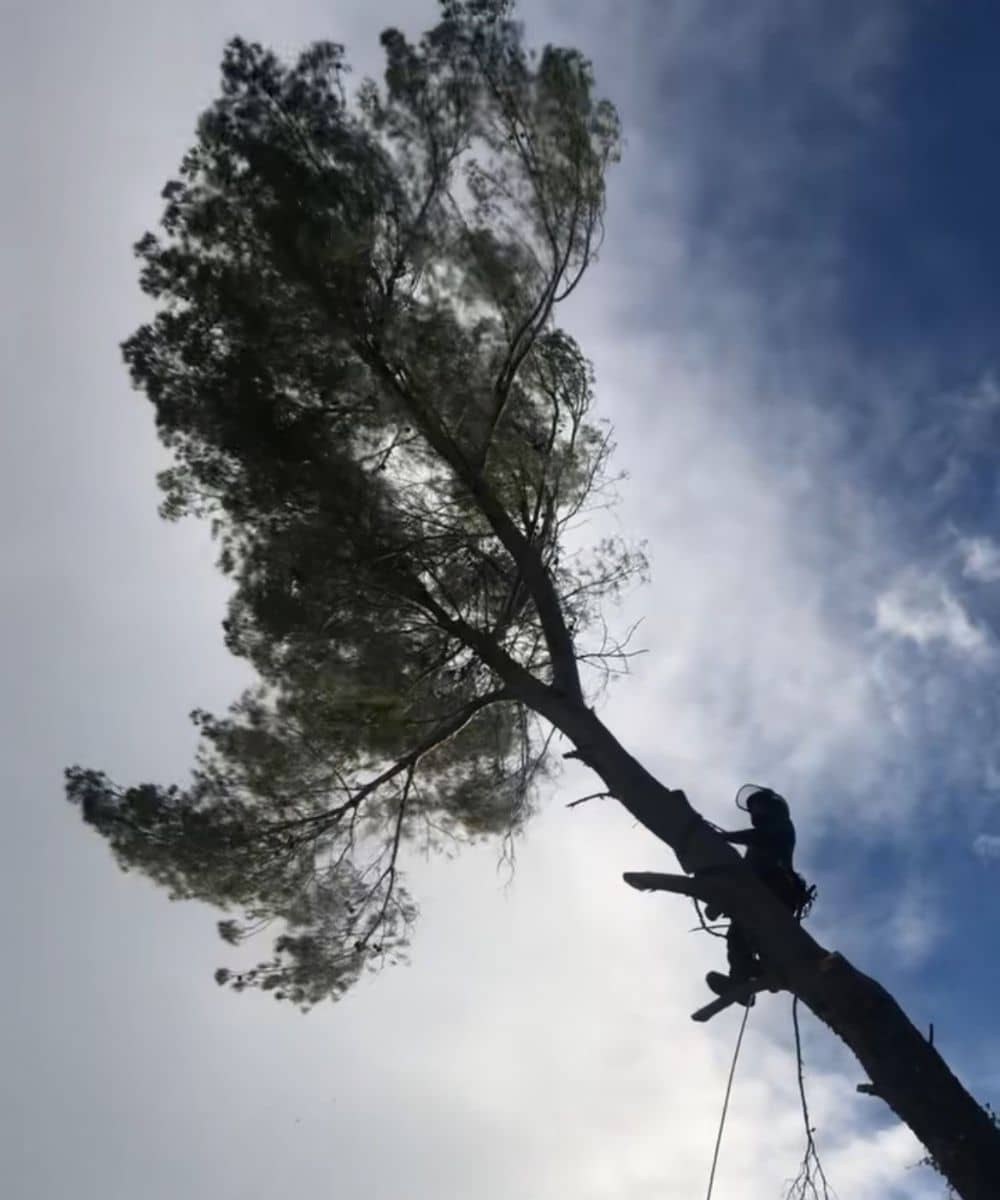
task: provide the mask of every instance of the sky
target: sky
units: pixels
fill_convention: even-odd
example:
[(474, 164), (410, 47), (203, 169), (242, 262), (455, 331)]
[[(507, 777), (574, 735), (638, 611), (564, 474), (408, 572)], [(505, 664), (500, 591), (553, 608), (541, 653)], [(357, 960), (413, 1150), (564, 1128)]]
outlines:
[[(117, 346), (146, 315), (130, 245), (159, 218), (160, 197), (217, 86), (221, 46), (236, 32), (291, 55), (317, 37), (343, 41), (359, 78), (380, 71), (379, 30), (390, 23), (416, 33), (436, 19), (432, 2), (144, 0), (3, 1), (0, 226), (4, 435), (0, 442), (2, 571), (5, 968), (1, 1148), (6, 1193), (17, 1200), (241, 1200), (324, 1191), (345, 1199), (685, 1200), (703, 1193), (739, 1014), (692, 1025), (720, 944), (690, 933), (691, 913), (677, 898), (642, 896), (621, 885), (623, 869), (671, 869), (671, 855), (606, 801), (564, 807), (595, 787), (583, 768), (563, 772), (519, 846), (512, 880), (491, 846), (410, 864), (411, 889), (422, 909), (408, 965), (364, 980), (342, 1001), (302, 1016), (259, 995), (222, 992), (211, 977), (226, 955), (206, 906), (171, 903), (147, 881), (122, 873), (61, 797), (62, 767), (81, 761), (124, 781), (184, 779), (194, 750), (191, 708), (225, 709), (249, 678), (221, 645), (225, 591), (205, 529), (159, 522), (154, 474), (164, 463), (145, 400), (131, 392)], [(799, 833), (799, 866), (820, 888), (811, 930), (890, 988), (981, 1100), (1000, 1102), (999, 970), (990, 945), (1000, 914), (1000, 521), (995, 455), (1000, 429), (1000, 372), (993, 338), (1000, 288), (994, 63), (1000, 12), (988, 2), (758, 0), (731, 6), (700, 0), (532, 0), (521, 5), (529, 41), (578, 45), (621, 112), (628, 144), (612, 176), (602, 258), (560, 316), (595, 364), (599, 412), (615, 425), (622, 482), (615, 528), (648, 541), (652, 582), (628, 596), (618, 620), (642, 619), (632, 676), (615, 684), (600, 712), (610, 727), (666, 784), (683, 787), (706, 817), (732, 827), (738, 785), (766, 781), (790, 798)], [(851, 1200), (924, 1200), (944, 1192), (909, 1133), (856, 1087), (863, 1075), (844, 1050), (806, 1014), (803, 1029), (810, 1102), (828, 1177)], [(715, 1194), (768, 1200), (795, 1171), (803, 1142), (787, 995), (753, 1009), (734, 1089)]]

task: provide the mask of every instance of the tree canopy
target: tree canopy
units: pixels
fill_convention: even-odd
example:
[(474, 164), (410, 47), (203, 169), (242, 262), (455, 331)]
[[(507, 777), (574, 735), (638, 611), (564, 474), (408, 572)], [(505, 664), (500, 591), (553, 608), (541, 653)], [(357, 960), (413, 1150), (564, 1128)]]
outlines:
[(601, 242), (606, 170), (620, 154), (616, 110), (595, 96), (590, 64), (574, 49), (526, 50), (508, 0), (443, 0), (441, 21), (414, 45), (395, 29), (384, 32), (385, 78), (348, 95), (343, 47), (320, 42), (287, 67), (262, 47), (234, 39), (223, 56), (221, 95), (200, 119), (195, 143), (164, 190), (163, 229), (140, 239), (141, 282), (157, 311), (123, 346), (133, 380), (154, 405), (160, 436), (174, 457), (161, 478), (164, 516), (210, 519), (234, 591), (224, 624), (227, 646), (254, 666), (259, 681), (222, 716), (193, 713), (202, 738), (189, 784), (118, 786), (97, 769), (69, 768), (66, 793), (119, 859), (181, 897), (201, 898), (226, 912), (219, 931), (232, 944), (271, 927), (272, 955), (252, 968), (219, 969), (219, 983), (264, 989), (303, 1008), (340, 995), (366, 970), (398, 956), (416, 909), (400, 883), (401, 849), (414, 840), (510, 838), (526, 821), (557, 730), (632, 816), (674, 851), (684, 874), (627, 873), (627, 882), (700, 900), (740, 922), (776, 985), (793, 992), (850, 1047), (871, 1080), (861, 1086), (908, 1122), (952, 1187), (967, 1200), (994, 1198), (1000, 1170), (1000, 1132), (887, 990), (840, 955), (820, 946), (679, 790), (667, 788), (629, 754), (591, 709), (579, 665), (604, 667), (627, 652), (607, 634), (601, 604), (644, 568), (642, 552), (615, 539), (588, 544), (577, 530), (611, 487), (609, 432), (592, 418), (592, 368), (554, 314), (592, 262)]
[(288, 67), (261, 46), (234, 39), (224, 51), (221, 94), (198, 122), (196, 142), (163, 192), (162, 229), (138, 242), (142, 285), (157, 311), (122, 347), (134, 383), (149, 399), (174, 464), (160, 476), (165, 518), (207, 517), (235, 588), (224, 625), (227, 646), (252, 664), (261, 680), (222, 717), (195, 712), (202, 741), (190, 785), (117, 787), (100, 771), (71, 767), (66, 790), (124, 867), (141, 870), (176, 897), (197, 897), (228, 911), (219, 932), (234, 943), (273, 924), (273, 953), (253, 969), (217, 972), (219, 983), (263, 988), (304, 1007), (341, 994), (365, 968), (396, 957), (416, 910), (400, 881), (400, 849), (409, 841), (513, 836), (530, 812), (535, 785), (548, 771), (551, 730), (526, 701), (524, 685), (535, 681), (582, 702), (579, 661), (599, 664), (614, 650), (601, 617), (601, 602), (644, 567), (641, 551), (613, 539), (573, 552), (572, 532), (609, 488), (610, 432), (592, 417), (593, 372), (574, 339), (555, 323), (556, 307), (576, 286), (601, 245), (606, 169), (619, 157), (620, 127), (612, 104), (596, 98), (590, 64), (574, 49), (527, 50), (505, 0), (448, 1), (438, 25), (413, 45), (394, 28), (381, 35), (387, 64), (382, 86), (368, 80), (349, 96), (343, 47), (319, 42)]

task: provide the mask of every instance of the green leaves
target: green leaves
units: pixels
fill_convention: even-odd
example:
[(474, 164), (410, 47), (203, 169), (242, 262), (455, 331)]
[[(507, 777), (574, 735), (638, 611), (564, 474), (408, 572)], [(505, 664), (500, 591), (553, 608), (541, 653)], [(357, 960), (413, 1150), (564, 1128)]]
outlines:
[(224, 626), (227, 646), (254, 665), (262, 681), (222, 718), (195, 713), (203, 742), (190, 788), (115, 787), (100, 773), (73, 768), (67, 792), (125, 867), (137, 867), (176, 896), (196, 897), (240, 914), (219, 925), (231, 945), (274, 923), (274, 957), (251, 969), (216, 975), (221, 984), (266, 989), (304, 1006), (341, 993), (365, 969), (398, 953), (415, 910), (400, 886), (400, 860), (410, 842), (512, 834), (527, 816), (534, 784), (545, 772), (547, 740), (530, 709), (532, 688), (555, 686), (582, 703), (573, 636), (599, 617), (599, 598), (641, 567), (641, 556), (616, 542), (572, 558), (560, 547), (564, 530), (607, 485), (608, 435), (590, 423), (592, 370), (574, 340), (554, 324), (555, 307), (577, 284), (601, 240), (605, 167), (617, 158), (619, 131), (613, 107), (594, 98), (590, 65), (572, 49), (527, 53), (508, 3), (444, 3), (442, 21), (414, 46), (396, 29), (384, 32), (385, 85), (366, 82), (350, 101), (342, 46), (319, 42), (288, 67), (263, 47), (236, 39), (224, 51), (220, 96), (198, 122), (197, 141), (165, 189), (161, 230), (138, 241), (142, 284), (158, 310), (122, 347), (134, 382), (150, 399), (174, 464), (160, 475), (164, 517), (208, 517), (235, 588)]

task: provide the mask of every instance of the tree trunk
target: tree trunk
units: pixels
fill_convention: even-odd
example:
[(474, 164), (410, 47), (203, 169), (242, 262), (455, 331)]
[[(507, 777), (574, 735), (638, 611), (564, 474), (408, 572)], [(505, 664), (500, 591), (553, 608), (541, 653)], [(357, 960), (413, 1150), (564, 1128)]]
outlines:
[(921, 1141), (962, 1200), (996, 1200), (1000, 1194), (1000, 1131), (886, 989), (838, 955), (819, 945), (753, 876), (737, 853), (693, 809), (682, 791), (667, 789), (639, 764), (590, 710), (539, 684), (521, 690), (523, 699), (569, 737), (577, 748), (571, 753), (592, 768), (627, 810), (675, 852), (687, 876), (655, 876), (660, 888), (715, 901), (728, 913), (736, 913), (785, 987), (805, 1003), (853, 1051), (871, 1081), (863, 1090), (882, 1099)]

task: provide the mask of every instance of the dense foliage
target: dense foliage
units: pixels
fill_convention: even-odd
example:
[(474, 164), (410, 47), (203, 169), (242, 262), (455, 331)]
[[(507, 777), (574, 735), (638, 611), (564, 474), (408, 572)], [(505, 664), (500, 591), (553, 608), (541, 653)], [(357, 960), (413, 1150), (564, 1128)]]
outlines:
[(261, 47), (236, 39), (225, 49), (220, 97), (200, 119), (196, 142), (165, 191), (162, 230), (139, 241), (143, 288), (158, 310), (123, 346), (133, 380), (155, 406), (158, 429), (175, 462), (161, 477), (164, 516), (210, 518), (235, 590), (225, 625), (227, 646), (253, 664), (262, 681), (222, 718), (196, 712), (203, 743), (190, 787), (119, 787), (91, 769), (68, 771), (68, 793), (126, 868), (138, 868), (179, 897), (199, 897), (233, 912), (219, 927), (231, 942), (276, 921), (273, 957), (248, 970), (217, 974), (238, 988), (254, 984), (304, 1006), (344, 991), (364, 968), (398, 952), (414, 909), (399, 883), (399, 850), (412, 840), (512, 834), (528, 814), (533, 786), (546, 768), (547, 733), (510, 681), (529, 676), (580, 695), (579, 659), (600, 661), (608, 642), (589, 642), (602, 599), (642, 567), (641, 555), (614, 541), (571, 554), (567, 534), (607, 486), (608, 434), (591, 421), (592, 371), (573, 339), (553, 322), (554, 307), (574, 289), (601, 241), (605, 169), (619, 154), (619, 125), (612, 105), (594, 98), (590, 66), (576, 51), (553, 48), (529, 55), (503, 0), (443, 4), (442, 21), (415, 45), (388, 29), (384, 85), (366, 81), (349, 97), (342, 46), (318, 43), (289, 68)]

